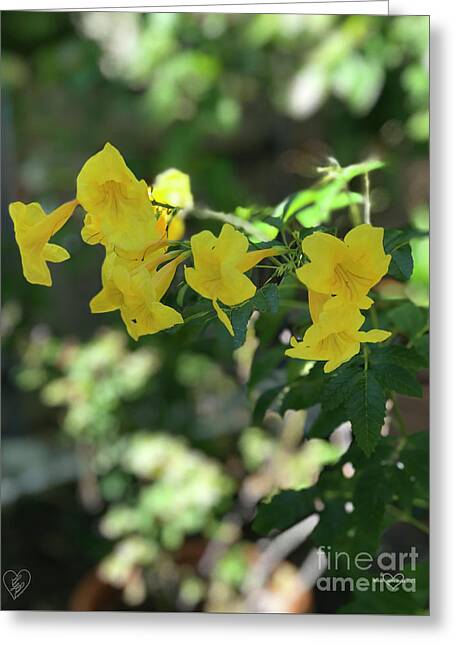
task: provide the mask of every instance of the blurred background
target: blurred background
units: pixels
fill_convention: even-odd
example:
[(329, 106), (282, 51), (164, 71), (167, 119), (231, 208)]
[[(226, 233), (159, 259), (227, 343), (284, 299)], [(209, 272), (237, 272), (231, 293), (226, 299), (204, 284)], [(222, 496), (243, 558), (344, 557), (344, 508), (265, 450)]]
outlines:
[[(115, 314), (91, 316), (87, 303), (100, 287), (101, 248), (84, 246), (80, 236), (81, 215), (69, 222), (59, 238), (73, 258), (53, 270), (53, 289), (29, 285), (23, 277), (7, 205), (10, 201), (39, 201), (47, 211), (75, 196), (76, 176), (85, 160), (109, 141), (120, 149), (133, 173), (149, 182), (160, 172), (172, 166), (190, 174), (196, 203), (227, 213), (239, 206), (273, 206), (317, 180), (317, 168), (334, 156), (343, 166), (374, 156), (386, 161), (386, 168), (372, 176), (372, 216), (374, 224), (428, 228), (428, 17), (179, 14), (2, 12), (2, 238), (3, 568), (28, 568), (33, 580), (25, 595), (13, 603), (2, 589), (4, 608), (50, 609), (245, 610), (255, 587), (251, 581), (262, 548), (248, 524), (248, 511), (265, 492), (263, 468), (283, 438), (304, 432), (300, 414), (274, 417), (266, 430), (251, 423), (251, 405), (266, 379), (273, 384), (285, 369), (276, 357), (259, 363), (245, 387), (255, 346), (254, 337), (234, 356), (219, 325), (193, 338), (191, 325), (172, 334), (147, 337), (133, 344)], [(341, 600), (322, 601), (299, 589), (296, 574), (305, 552), (283, 561), (268, 582), (261, 609), (326, 612), (336, 610)], [(297, 464), (284, 460), (279, 469), (302, 484), (339, 457), (336, 446), (325, 442), (301, 449)], [(415, 268), (408, 292), (418, 306), (428, 303), (428, 240), (413, 240)], [(275, 346), (284, 323), (278, 316), (263, 333)], [(202, 225), (188, 221), (186, 236)]]

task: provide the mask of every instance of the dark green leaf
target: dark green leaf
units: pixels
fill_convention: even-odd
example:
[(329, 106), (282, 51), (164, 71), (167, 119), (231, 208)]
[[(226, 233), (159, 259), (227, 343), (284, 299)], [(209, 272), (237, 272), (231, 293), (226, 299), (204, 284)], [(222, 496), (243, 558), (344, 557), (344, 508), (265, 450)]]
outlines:
[(313, 488), (298, 491), (288, 490), (282, 491), (274, 496), (270, 501), (260, 503), (252, 525), (254, 531), (261, 535), (266, 535), (273, 530), (285, 530), (301, 520), (310, 514), (314, 511), (314, 503), (315, 493)]
[(380, 431), (384, 423), (386, 398), (383, 389), (374, 376), (369, 370), (364, 370), (356, 377), (351, 386), (349, 396), (345, 401), (345, 406), (348, 418), (351, 422), (354, 436), (359, 446), (366, 455), (371, 455), (380, 439)]
[(392, 256), (388, 271), (388, 274), (393, 278), (401, 282), (409, 280), (413, 272), (414, 265), (411, 248), (409, 244), (405, 244), (392, 252)]
[(234, 332), (233, 342), (235, 350), (240, 347), (245, 343), (248, 324), (250, 318), (253, 310), (253, 306), (251, 300), (239, 307), (232, 309), (230, 317)]
[(363, 542), (363, 549), (376, 548), (385, 513), (385, 509), (386, 503), (392, 498), (392, 492), (389, 486), (387, 471), (389, 467), (385, 467), (381, 465), (374, 465), (361, 471), (356, 480), (353, 502), (358, 538)]
[(333, 372), (327, 375), (322, 394), (322, 405), (325, 410), (335, 409), (341, 406), (347, 397), (353, 380), (359, 374), (359, 370), (363, 370), (363, 359), (358, 356), (352, 359), (349, 363), (344, 364)]
[(375, 364), (370, 369), (384, 389), (388, 390), (392, 390), (402, 394), (414, 397), (422, 397), (422, 387), (415, 374), (404, 367), (394, 363), (384, 363)]
[(384, 364), (388, 365), (394, 363), (411, 371), (416, 371), (426, 366), (424, 359), (415, 348), (410, 348), (400, 345), (393, 344), (389, 345), (378, 344), (371, 346), (370, 353), (370, 361), (375, 365), (380, 364)]
[(279, 299), (278, 288), (276, 284), (268, 284), (257, 291), (256, 295), (251, 300), (253, 307), (263, 313), (266, 312), (276, 313), (278, 311), (279, 303)]

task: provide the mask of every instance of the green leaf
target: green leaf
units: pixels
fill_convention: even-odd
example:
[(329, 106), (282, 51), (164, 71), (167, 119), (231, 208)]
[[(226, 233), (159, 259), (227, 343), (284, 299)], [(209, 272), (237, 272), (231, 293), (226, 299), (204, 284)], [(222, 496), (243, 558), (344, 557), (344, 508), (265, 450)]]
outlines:
[(285, 222), (297, 214), (300, 210), (313, 203), (318, 195), (318, 191), (315, 189), (310, 189), (298, 192), (291, 195), (281, 202), (275, 209), (272, 217), (281, 219)]
[(385, 390), (391, 390), (408, 396), (417, 397), (422, 397), (422, 386), (416, 377), (415, 373), (401, 366), (394, 363), (384, 363), (373, 365), (370, 369), (376, 378)]
[(322, 394), (322, 405), (323, 409), (328, 410), (339, 408), (348, 396), (352, 381), (357, 377), (359, 370), (363, 370), (363, 358), (357, 355), (349, 362), (343, 365), (328, 375), (327, 375)]
[(365, 370), (360, 372), (352, 383), (349, 392), (349, 396), (345, 401), (345, 406), (348, 418), (351, 421), (353, 433), (357, 443), (366, 455), (371, 455), (380, 439), (380, 431), (384, 423), (386, 398), (383, 390), (381, 386), (370, 370)]
[(392, 496), (392, 492), (389, 485), (386, 468), (379, 464), (362, 470), (356, 479), (356, 483), (354, 493), (353, 500), (357, 530), (361, 535), (360, 540), (362, 541), (363, 549), (376, 548), (385, 514), (385, 506)]
[(253, 530), (260, 535), (266, 535), (273, 530), (285, 530), (301, 520), (310, 514), (314, 512), (314, 504), (315, 492), (313, 488), (296, 491), (292, 490), (282, 491), (272, 497), (270, 501), (260, 503), (252, 525)]
[(328, 197), (321, 193), (319, 198), (314, 205), (305, 208), (300, 210), (294, 215), (299, 222), (305, 227), (314, 227), (326, 221), (331, 211), (342, 209), (348, 206), (363, 203), (363, 198), (361, 194), (346, 191), (341, 193), (328, 195)]
[(428, 233), (419, 229), (410, 227), (403, 229), (384, 229), (384, 239), (383, 241), (384, 249), (387, 254), (391, 254), (396, 250), (407, 243), (416, 238), (428, 237)]
[(409, 244), (406, 244), (393, 252), (388, 271), (388, 275), (401, 282), (409, 280), (413, 272), (414, 265), (411, 248)]
[(384, 249), (387, 254), (391, 254), (392, 257), (388, 272), (390, 276), (402, 282), (409, 280), (413, 272), (414, 265), (411, 248), (408, 243), (415, 238), (420, 238), (429, 234), (420, 230), (409, 227), (405, 229), (386, 229), (384, 232)]
[(351, 181), (355, 177), (383, 168), (385, 166), (384, 162), (377, 160), (368, 160), (358, 164), (351, 165), (340, 170), (345, 181)]
[(235, 350), (236, 349), (240, 348), (245, 342), (248, 324), (250, 318), (253, 311), (253, 305), (251, 299), (239, 307), (232, 309), (230, 318), (234, 332), (233, 342)]
[(416, 348), (410, 348), (400, 345), (395, 344), (387, 345), (380, 344), (376, 345), (370, 346), (370, 360), (374, 365), (381, 364), (389, 364), (394, 363), (411, 371), (416, 371), (425, 367), (426, 363), (424, 357), (420, 354)]
[(261, 312), (266, 312), (277, 313), (279, 306), (279, 299), (278, 288), (276, 284), (268, 284), (258, 290), (255, 296), (251, 300), (253, 307)]
[(230, 317), (234, 332), (233, 342), (235, 350), (244, 344), (249, 320), (253, 311), (256, 309), (262, 313), (266, 312), (277, 313), (279, 305), (279, 298), (277, 285), (273, 284), (269, 284), (258, 290), (254, 297), (249, 300), (238, 307), (232, 309)]
[(414, 347), (418, 355), (422, 361), (422, 367), (428, 367), (429, 363), (429, 334), (425, 334), (418, 338), (414, 342)]

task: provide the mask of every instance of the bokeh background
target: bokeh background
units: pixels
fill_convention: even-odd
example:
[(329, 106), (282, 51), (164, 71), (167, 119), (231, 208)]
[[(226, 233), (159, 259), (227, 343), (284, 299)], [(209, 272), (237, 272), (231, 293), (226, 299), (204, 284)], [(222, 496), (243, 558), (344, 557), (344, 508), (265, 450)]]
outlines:
[[(91, 316), (87, 302), (99, 290), (102, 250), (84, 245), (79, 235), (80, 215), (66, 226), (61, 239), (73, 258), (54, 270), (54, 288), (31, 286), (24, 280), (7, 206), (12, 200), (39, 201), (47, 210), (74, 196), (76, 176), (85, 160), (109, 141), (119, 148), (136, 175), (151, 182), (157, 173), (172, 166), (190, 174), (196, 203), (228, 213), (240, 205), (273, 206), (317, 180), (317, 168), (334, 156), (343, 166), (375, 155), (386, 162), (386, 168), (372, 176), (372, 217), (375, 224), (428, 228), (428, 18), (417, 17), (183, 14), (2, 12), (2, 192), (3, 568), (29, 568), (33, 585), (14, 603), (4, 594), (3, 607), (39, 609), (244, 609), (245, 583), (259, 550), (249, 528), (240, 530), (233, 501), (254, 491), (254, 476), (276, 446), (276, 436), (250, 426), (249, 401), (242, 383), (251, 357), (246, 350), (233, 360), (222, 331), (212, 330), (193, 339), (190, 330), (131, 343), (115, 315)], [(295, 582), (294, 564), (287, 561), (270, 585), (277, 596), (274, 609), (336, 611), (338, 600), (286, 597)], [(414, 240), (415, 271), (408, 292), (418, 305), (428, 303), (428, 240)], [(230, 548), (215, 558), (207, 549), (207, 532), (234, 532)], [(329, 452), (303, 456), (307, 476), (334, 458)], [(280, 368), (277, 359), (257, 369), (253, 386)], [(282, 431), (296, 420), (274, 420)], [(279, 333), (279, 322), (269, 330), (271, 340)], [(187, 233), (198, 229), (190, 220)]]

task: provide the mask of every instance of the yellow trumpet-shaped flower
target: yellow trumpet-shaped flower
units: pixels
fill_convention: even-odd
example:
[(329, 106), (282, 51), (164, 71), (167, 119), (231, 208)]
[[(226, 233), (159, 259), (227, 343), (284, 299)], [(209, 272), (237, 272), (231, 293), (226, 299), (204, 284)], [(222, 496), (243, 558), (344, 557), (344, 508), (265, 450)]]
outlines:
[(103, 243), (107, 248), (120, 248), (126, 250), (141, 250), (150, 242), (160, 237), (163, 232), (157, 224), (156, 214), (148, 196), (148, 187), (144, 180), (139, 181), (127, 166), (120, 152), (108, 142), (103, 149), (87, 160), (77, 177), (77, 198), (87, 213), (82, 234), (83, 240), (89, 244)]
[(157, 202), (175, 207), (181, 209), (185, 209), (192, 208), (193, 204), (193, 197), (191, 191), (190, 176), (176, 169), (172, 168), (159, 174), (156, 178), (151, 191), (151, 199)]
[[(130, 335), (136, 340), (141, 336), (148, 334), (153, 334), (183, 322), (182, 316), (174, 309), (165, 305), (160, 302), (170, 285), (175, 274), (178, 265), (186, 258), (188, 254), (181, 254), (175, 258), (175, 253), (163, 254), (157, 254), (150, 260), (143, 262), (124, 260), (113, 252), (107, 254), (102, 270), (103, 289), (89, 302), (92, 313), (100, 313), (120, 309), (120, 313)], [(156, 268), (170, 258), (173, 258), (159, 269)]]
[(276, 255), (282, 252), (283, 247), (275, 247), (248, 252), (248, 238), (229, 224), (224, 224), (218, 238), (209, 231), (203, 231), (191, 237), (191, 245), (194, 262), (194, 268), (185, 267), (185, 278), (190, 287), (205, 298), (210, 299), (220, 320), (226, 327), (231, 335), (235, 335), (232, 326), (228, 317), (219, 305), (218, 301), (228, 306), (233, 306), (253, 297), (257, 291), (255, 286), (245, 273), (264, 258)]
[(307, 360), (317, 360), (326, 361), (323, 371), (327, 373), (336, 369), (343, 363), (348, 361), (360, 351), (360, 342), (376, 343), (384, 341), (392, 334), (388, 331), (376, 329), (365, 331), (359, 331), (366, 318), (356, 308), (347, 306), (337, 297), (333, 298), (327, 297), (324, 305), (324, 297), (310, 292), (309, 300), (310, 304), (310, 312), (314, 321), (299, 343), (293, 336), (291, 340), (291, 348), (286, 351), (286, 355), (295, 358)]
[(367, 295), (369, 291), (387, 273), (391, 256), (384, 253), (383, 242), (384, 229), (380, 227), (374, 227), (368, 224), (362, 224), (349, 231), (343, 241), (328, 233), (317, 232), (305, 238), (302, 244), (302, 249), (311, 261), (299, 268), (296, 272), (298, 279), (306, 285), (308, 289), (323, 294), (340, 296), (344, 300), (362, 309), (368, 309), (373, 302)]
[[(184, 237), (185, 227), (184, 216), (182, 210), (192, 208), (194, 203), (191, 191), (190, 176), (176, 169), (172, 168), (161, 173), (157, 176), (153, 185), (150, 189), (149, 194), (152, 201), (158, 203), (157, 210), (161, 211), (160, 220), (167, 228), (167, 237), (171, 240), (179, 240)], [(160, 209), (159, 204), (168, 205), (179, 210), (176, 212), (162, 208)]]
[(31, 283), (52, 286), (52, 279), (47, 262), (62, 262), (68, 259), (70, 255), (67, 250), (60, 246), (49, 242), (50, 238), (59, 230), (60, 230), (70, 217), (78, 204), (77, 200), (73, 200), (60, 206), (47, 216), (40, 204), (36, 203), (25, 204), (21, 202), (15, 202), (9, 205), (9, 211), (14, 224), (15, 236), (20, 252), (24, 276)]

